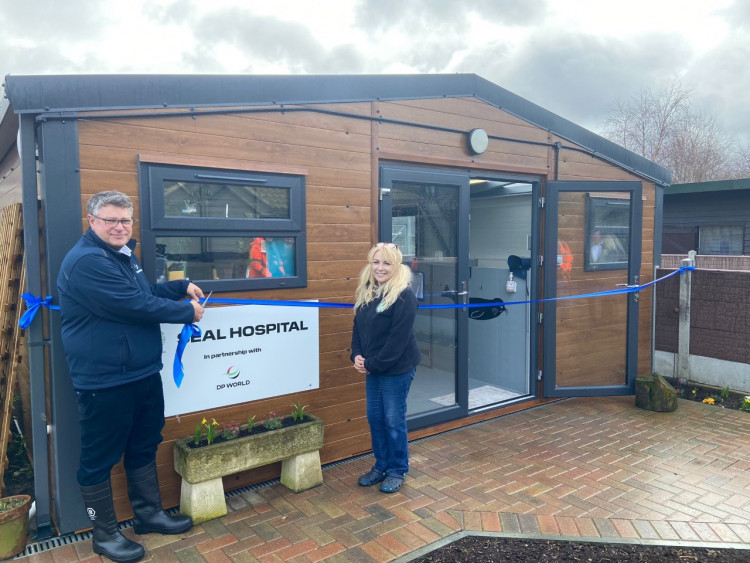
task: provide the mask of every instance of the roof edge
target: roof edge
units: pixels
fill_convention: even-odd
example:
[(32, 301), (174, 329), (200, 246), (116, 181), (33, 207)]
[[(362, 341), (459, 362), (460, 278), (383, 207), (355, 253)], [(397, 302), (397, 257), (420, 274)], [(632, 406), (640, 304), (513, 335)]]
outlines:
[(617, 164), (660, 185), (668, 185), (671, 181), (671, 171), (618, 145), (475, 74), (365, 75), (132, 75), (6, 75), (5, 88), (13, 110), (18, 113), (75, 112), (97, 110), (216, 107), (316, 103), (324, 103), (452, 97), (476, 97), (536, 126), (583, 147), (599, 157)]

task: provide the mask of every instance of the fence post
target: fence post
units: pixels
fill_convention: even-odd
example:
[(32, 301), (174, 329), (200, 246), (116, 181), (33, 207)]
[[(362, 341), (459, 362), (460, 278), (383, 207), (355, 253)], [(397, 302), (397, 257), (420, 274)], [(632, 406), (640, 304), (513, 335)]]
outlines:
[[(690, 378), (690, 367), (689, 362), (690, 346), (690, 315), (691, 293), (692, 271), (687, 269), (680, 277), (679, 304), (678, 345), (678, 364), (677, 375), (679, 379), (683, 379), (688, 382)], [(696, 251), (692, 250), (688, 252), (688, 258), (681, 260), (681, 267), (690, 267), (695, 266), (695, 261)]]

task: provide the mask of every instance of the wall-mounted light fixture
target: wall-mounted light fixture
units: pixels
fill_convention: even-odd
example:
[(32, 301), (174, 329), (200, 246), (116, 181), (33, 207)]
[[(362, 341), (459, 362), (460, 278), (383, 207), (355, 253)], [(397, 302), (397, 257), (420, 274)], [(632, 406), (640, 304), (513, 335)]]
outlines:
[(488, 147), (488, 141), (489, 141), (487, 133), (482, 128), (474, 128), (467, 135), (467, 146), (470, 154), (475, 155), (483, 154)]

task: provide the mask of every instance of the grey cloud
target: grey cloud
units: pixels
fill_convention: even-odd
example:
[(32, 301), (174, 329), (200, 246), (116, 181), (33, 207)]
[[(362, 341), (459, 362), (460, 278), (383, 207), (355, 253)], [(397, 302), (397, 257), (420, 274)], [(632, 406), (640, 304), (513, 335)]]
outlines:
[(539, 22), (547, 11), (547, 0), (531, 1), (505, 0), (476, 0), (470, 3), (447, 0), (379, 0), (359, 0), (355, 9), (355, 23), (362, 29), (374, 32), (386, 31), (392, 28), (419, 31), (429, 31), (437, 26), (444, 27), (448, 25), (457, 33), (463, 31), (468, 22), (468, 17), (472, 12), (484, 19), (490, 19), (505, 25), (526, 25)]
[(180, 24), (188, 22), (195, 14), (196, 10), (192, 0), (178, 0), (166, 6), (152, 2), (146, 3), (143, 8), (143, 15), (149, 19), (164, 24)]
[(750, 3), (745, 0), (735, 0), (734, 4), (722, 10), (718, 10), (717, 13), (725, 17), (727, 24), (731, 27), (743, 29), (750, 29)]
[(750, 89), (750, 75), (747, 71), (747, 62), (750, 58), (750, 33), (738, 31), (729, 35), (724, 43), (697, 61), (686, 74), (686, 78), (693, 87), (692, 99), (706, 112), (714, 115), (722, 128), (731, 134), (750, 142), (750, 105), (744, 102)]
[(112, 20), (106, 11), (106, 4), (97, 0), (8, 0), (3, 2), (3, 6), (0, 12), (0, 27), (3, 31), (3, 35), (23, 39), (41, 40), (47, 43), (62, 40), (76, 40), (84, 33), (87, 37), (97, 37)]
[(56, 45), (48, 44), (33, 48), (22, 47), (11, 45), (0, 39), (0, 50), (3, 54), (2, 66), (3, 76), (7, 73), (12, 74), (50, 74), (84, 72), (85, 68), (80, 68), (81, 61), (74, 61), (62, 55)]
[(290, 72), (306, 72), (309, 67), (318, 65), (325, 57), (324, 50), (307, 28), (300, 24), (281, 21), (273, 17), (259, 16), (233, 8), (212, 13), (204, 18), (196, 21), (193, 27), (196, 39), (200, 42), (199, 49), (211, 51), (213, 47), (221, 43), (229, 44), (245, 52), (248, 58), (264, 60), (287, 66)]
[[(215, 47), (222, 43), (235, 47), (245, 53), (249, 61), (260, 61), (283, 65), (292, 73), (359, 73), (365, 71), (370, 63), (356, 46), (351, 44), (341, 45), (327, 51), (307, 28), (301, 24), (279, 20), (273, 17), (257, 16), (235, 8), (217, 12), (194, 22), (193, 27), (198, 46), (195, 51), (187, 55), (186, 59), (201, 68), (211, 65), (216, 71), (216, 64), (224, 66), (217, 56)], [(252, 64), (247, 71), (252, 71)]]
[(636, 40), (628, 42), (610, 39), (601, 39), (586, 35), (561, 32), (553, 33), (537, 33), (528, 39), (519, 53), (510, 58), (505, 47), (494, 45), (474, 53), (462, 62), (462, 71), (471, 72), (468, 68), (481, 69), (480, 74), (513, 92), (572, 121), (591, 129), (599, 128), (617, 98), (627, 98), (644, 86), (653, 86), (665, 78), (671, 77), (690, 53), (688, 45), (678, 37), (662, 35), (642, 36)]

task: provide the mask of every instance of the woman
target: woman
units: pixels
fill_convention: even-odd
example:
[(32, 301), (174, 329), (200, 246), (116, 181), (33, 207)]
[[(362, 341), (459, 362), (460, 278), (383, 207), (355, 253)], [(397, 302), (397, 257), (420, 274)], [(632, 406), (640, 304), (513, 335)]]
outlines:
[(355, 369), (366, 376), (366, 403), (375, 463), (370, 471), (358, 479), (359, 485), (370, 486), (379, 483), (381, 492), (394, 493), (400, 489), (409, 468), (406, 417), (406, 400), (420, 357), (413, 329), (417, 310), (417, 299), (410, 287), (411, 271), (402, 261), (402, 254), (394, 243), (378, 243), (368, 252), (368, 265), (363, 268), (356, 292), (355, 315), (352, 337), (351, 356)]

